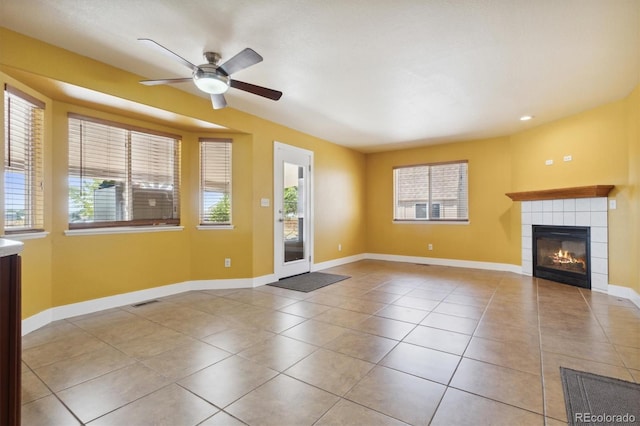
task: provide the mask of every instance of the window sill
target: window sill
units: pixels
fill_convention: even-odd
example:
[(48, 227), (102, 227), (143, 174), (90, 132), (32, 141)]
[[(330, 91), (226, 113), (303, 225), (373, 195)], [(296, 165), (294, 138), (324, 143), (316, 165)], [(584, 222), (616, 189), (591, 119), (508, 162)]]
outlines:
[(21, 241), (35, 239), (41, 239), (46, 237), (50, 234), (46, 230), (41, 232), (30, 232), (10, 234), (6, 234), (1, 238), (5, 238), (11, 240)]
[(471, 221), (450, 221), (442, 220), (438, 221), (418, 220), (393, 220), (392, 223), (395, 224), (411, 224), (416, 225), (414, 224), (433, 225), (469, 225)]
[(91, 228), (83, 229), (65, 230), (64, 233), (67, 236), (92, 235), (115, 234), (140, 233), (159, 232), (172, 232), (181, 231), (185, 228), (182, 226), (133, 226), (129, 227), (122, 227), (100, 228)]
[(200, 225), (196, 226), (197, 231), (198, 230), (204, 230), (208, 231), (217, 230), (230, 230), (235, 229), (235, 225), (215, 225), (211, 224), (213, 225)]

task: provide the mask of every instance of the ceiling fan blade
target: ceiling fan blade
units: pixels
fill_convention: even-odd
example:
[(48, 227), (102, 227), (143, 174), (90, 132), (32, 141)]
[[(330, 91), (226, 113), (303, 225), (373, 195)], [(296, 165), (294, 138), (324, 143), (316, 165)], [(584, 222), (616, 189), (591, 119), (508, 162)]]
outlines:
[(144, 80), (140, 81), (141, 84), (149, 86), (168, 84), (179, 83), (187, 82), (191, 82), (194, 80), (190, 77), (188, 78), (177, 78), (171, 79), (149, 80)]
[(137, 39), (154, 49), (177, 61), (187, 67), (193, 71), (198, 67), (165, 47), (150, 39), (141, 38)]
[(269, 99), (276, 100), (276, 101), (280, 99), (283, 93), (282, 92), (267, 88), (236, 80), (230, 80), (230, 86), (237, 89), (241, 90), (261, 96)]
[(229, 75), (256, 64), (262, 61), (263, 59), (260, 55), (250, 48), (246, 48), (222, 64), (219, 68)]
[(227, 106), (227, 103), (225, 98), (223, 94), (211, 94), (211, 98), (213, 109), (221, 109)]

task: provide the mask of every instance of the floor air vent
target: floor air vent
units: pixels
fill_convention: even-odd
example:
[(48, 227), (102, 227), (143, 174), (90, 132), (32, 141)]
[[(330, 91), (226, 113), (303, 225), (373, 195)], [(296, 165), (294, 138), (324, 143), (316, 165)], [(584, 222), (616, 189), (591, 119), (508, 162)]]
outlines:
[(154, 303), (158, 303), (160, 301), (156, 300), (148, 300), (150, 301), (146, 301), (136, 304), (130, 306), (137, 308), (138, 307), (139, 307), (147, 305)]

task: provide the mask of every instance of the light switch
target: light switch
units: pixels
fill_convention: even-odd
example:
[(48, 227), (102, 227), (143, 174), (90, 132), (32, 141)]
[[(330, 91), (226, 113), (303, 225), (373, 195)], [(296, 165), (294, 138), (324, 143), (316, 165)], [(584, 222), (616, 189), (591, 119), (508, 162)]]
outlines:
[(617, 207), (617, 203), (615, 199), (611, 199), (610, 201), (609, 199), (609, 209), (611, 210), (615, 210)]

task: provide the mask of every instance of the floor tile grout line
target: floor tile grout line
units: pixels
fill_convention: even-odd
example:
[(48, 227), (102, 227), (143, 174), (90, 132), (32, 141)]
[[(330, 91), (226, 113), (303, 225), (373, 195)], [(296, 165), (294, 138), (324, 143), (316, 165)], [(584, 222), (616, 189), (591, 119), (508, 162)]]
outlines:
[[(312, 355), (322, 349), (324, 349), (324, 346), (319, 346), (321, 347), (318, 347), (311, 353), (306, 356), (285, 369), (278, 374), (284, 375), (291, 378), (295, 380), (298, 380), (313, 387), (323, 391), (326, 392), (330, 393), (335, 396), (339, 398), (334, 405), (338, 403), (341, 399), (347, 399), (343, 397), (343, 396), (335, 394), (310, 383), (305, 382), (305, 381), (295, 377), (291, 376), (290, 376), (285, 372), (288, 370)], [(352, 389), (360, 383), (366, 377), (370, 374), (370, 373), (375, 367), (380, 365), (379, 363), (385, 358), (383, 357), (380, 361), (373, 366), (366, 375), (361, 378), (346, 392), (345, 393), (345, 397), (347, 393), (348, 394), (351, 389)], [(396, 341), (396, 343), (393, 348), (388, 351), (387, 354), (391, 352), (394, 349), (400, 344), (400, 341)], [(353, 330), (361, 333), (368, 334), (370, 334), (365, 332), (361, 330)], [(320, 417), (316, 422), (329, 411), (332, 407), (331, 407), (321, 416)], [(412, 330), (416, 328), (419, 324), (414, 324), (414, 326)], [(254, 388), (254, 390), (267, 383), (268, 381), (261, 385), (256, 388)], [(409, 373), (404, 372), (402, 373), (407, 374), (411, 375)], [(269, 380), (272, 380), (278, 376), (273, 376), (275, 377)], [(279, 334), (284, 333), (287, 329)], [(299, 324), (297, 325), (304, 324), (304, 322)], [(382, 337), (387, 338), (383, 336), (378, 336), (378, 337)], [(289, 329), (294, 327), (296, 326), (293, 326), (289, 328)], [(375, 315), (373, 315), (368, 316), (371, 317)], [(408, 331), (407, 335), (410, 333)], [(390, 340), (394, 340), (396, 339), (392, 339)], [(305, 342), (303, 343), (307, 343), (309, 342)], [(386, 366), (381, 366), (384, 367)]]
[(497, 399), (484, 395), (480, 394), (467, 390), (453, 386), (447, 386), (447, 389), (452, 389), (472, 395), (485, 399), (507, 406), (515, 408), (529, 412), (537, 415), (541, 417), (547, 417), (543, 413), (537, 412), (527, 408)]
[[(278, 375), (283, 375), (315, 388), (321, 391), (326, 392), (338, 398), (335, 404), (326, 411), (314, 423), (316, 423), (334, 406), (343, 400), (356, 404), (381, 414), (385, 416), (393, 418), (404, 423), (403, 421), (389, 414), (376, 410), (375, 408), (369, 407), (351, 399), (347, 398), (347, 395), (361, 382), (370, 375), (373, 370), (377, 367), (390, 368), (376, 363), (370, 370), (344, 393), (344, 395), (339, 395), (311, 383), (306, 382), (299, 378), (287, 374), (285, 370)], [(401, 372), (401, 373), (413, 376), (425, 380), (426, 379), (415, 376), (405, 372)], [(441, 383), (433, 382), (439, 384)]]
[[(472, 334), (467, 343), (464, 350), (460, 356), (456, 365), (446, 385), (445, 386), (445, 390), (437, 404), (432, 417), (429, 422), (430, 423), (432, 422), (434, 417), (436, 416), (444, 398), (448, 390), (451, 386), (453, 380), (464, 357), (464, 353), (465, 353), (474, 335)], [(494, 296), (495, 290), (491, 297), (484, 310), (474, 329), (473, 333), (475, 332), (482, 320)]]
[[(32, 346), (26, 348), (22, 347), (22, 352), (31, 350), (47, 344), (54, 343), (67, 337), (62, 337), (51, 340)], [(68, 319), (61, 319), (54, 322), (59, 323), (57, 322), (68, 324), (76, 328), (80, 331), (87, 333), (87, 331), (82, 328)], [(52, 322), (43, 328), (51, 326)], [(54, 327), (60, 324), (54, 324), (53, 327)], [(26, 336), (21, 336), (23, 340)], [(35, 330), (36, 332), (39, 330)]]
[[(76, 325), (79, 328), (126, 356), (134, 361), (134, 363), (117, 368), (96, 376), (75, 384), (57, 392), (61, 392), (79, 385), (99, 378), (131, 366), (131, 365), (138, 364), (145, 366), (144, 361), (146, 359), (141, 359), (127, 354), (117, 347), (95, 335), (88, 330), (84, 330), (80, 326)], [(152, 394), (173, 384), (180, 385), (176, 382), (183, 379), (184, 377), (179, 379), (173, 380), (152, 368), (150, 369), (161, 375), (170, 382), (165, 385), (127, 403), (97, 417), (89, 421), (91, 422), (112, 412), (122, 408), (136, 401)], [(173, 330), (172, 328), (151, 319), (126, 310), (123, 310), (138, 316), (141, 318), (157, 324), (162, 327), (175, 331), (189, 337), (194, 338), (177, 330)], [(60, 398), (57, 393), (50, 389), (42, 379), (38, 375), (38, 377), (51, 391), (62, 404), (72, 413), (75, 418), (79, 420), (81, 424), (84, 424), (76, 415)], [(176, 348), (171, 348), (147, 358), (148, 359), (161, 355)], [(206, 368), (234, 355), (229, 353), (230, 355), (204, 368)], [(197, 395), (200, 399), (203, 398)], [(171, 303), (170, 301), (165, 303)], [(209, 343), (203, 342), (203, 343), (207, 344)]]
[[(224, 405), (218, 405), (208, 400), (203, 396), (199, 395), (194, 391), (178, 382), (190, 376), (188, 376), (178, 380), (174, 383), (177, 385), (201, 399), (203, 399), (208, 403), (223, 411), (230, 406), (250, 393), (272, 380), (276, 377), (282, 374), (280, 371), (274, 369), (255, 362), (247, 358), (243, 358), (245, 360), (261, 366), (270, 370), (276, 373), (270, 378), (258, 385), (257, 385), (230, 402)], [(209, 366), (210, 367), (218, 363), (216, 363)]]
[(33, 373), (47, 388), (51, 394), (50, 395), (54, 396), (63, 407), (77, 420), (79, 424), (84, 426), (85, 424), (76, 414), (60, 397), (42, 378), (34, 371), (32, 370)]
[[(52, 366), (59, 362), (78, 358), (82, 356), (100, 351), (102, 349), (94, 349), (96, 350), (81, 353), (69, 358), (62, 359), (49, 364), (42, 365), (35, 368), (35, 369), (30, 366), (28, 367), (36, 374), (35, 370), (39, 370), (39, 369)], [(129, 355), (125, 353), (120, 349), (105, 341), (91, 332), (92, 331), (81, 329), (86, 333), (92, 337), (127, 357), (137, 361), (136, 358)], [(66, 388), (58, 390), (62, 391), (95, 378), (103, 376), (104, 374), (108, 374), (108, 372), (75, 384)], [(124, 366), (111, 371), (116, 371), (127, 366)], [(29, 364), (23, 360), (27, 365)], [(45, 380), (41, 379), (43, 382)]]
[(199, 422), (194, 426), (200, 426), (204, 424), (206, 422), (212, 419), (216, 416), (221, 413), (223, 413), (231, 417), (238, 422), (244, 425), (246, 425), (246, 423), (229, 413), (221, 409), (219, 411)]
[[(174, 382), (170, 382), (162, 386), (132, 400), (124, 404), (110, 410), (88, 421), (87, 424), (88, 424), (126, 407), (153, 394), (157, 392), (167, 388), (173, 385), (178, 385)], [(208, 401), (204, 400), (209, 404), (213, 405)], [(203, 399), (203, 398), (198, 396), (198, 398)]]
[[(500, 284), (499, 284), (493, 288), (492, 296), (489, 301), (484, 306), (481, 317), (476, 321), (474, 329), (471, 335), (464, 333), (459, 334), (464, 334), (469, 337), (469, 339), (466, 344), (462, 355), (455, 355), (460, 357), (456, 368), (456, 372), (463, 358), (473, 359), (465, 356), (466, 353), (473, 338), (478, 337), (475, 334), (486, 315), (488, 310), (493, 302), (499, 288), (500, 288)], [(539, 347), (538, 352), (541, 359), (541, 380), (544, 380), (544, 370), (542, 364), (542, 345), (541, 343), (543, 331), (541, 326), (540, 311), (540, 287), (536, 284), (535, 290), (536, 292), (536, 314), (538, 337), (538, 345)], [(404, 322), (413, 325), (408, 333), (405, 333), (402, 339), (398, 340), (392, 339), (396, 342), (393, 348), (390, 349), (387, 353), (387, 355), (392, 351), (398, 346), (400, 342), (411, 344), (411, 343), (404, 342), (404, 338), (410, 333), (418, 327), (423, 326), (428, 327), (428, 325), (421, 325), (422, 321), (430, 315), (433, 314), (436, 308), (434, 306), (434, 309), (427, 311), (427, 315), (421, 321), (417, 323), (413, 322)], [(206, 342), (203, 342), (203, 339), (217, 333), (215, 333), (202, 337), (196, 337), (189, 333), (174, 329), (170, 326), (166, 326), (159, 322), (157, 322), (158, 325), (167, 329), (175, 331), (185, 336), (190, 338), (204, 343), (216, 348), (216, 346)], [(263, 305), (241, 302), (229, 298), (228, 301), (235, 303), (240, 303), (272, 312), (279, 312), (279, 308), (273, 306), (267, 307)], [(206, 313), (206, 314), (215, 315), (214, 313), (200, 310), (193, 306), (185, 302), (165, 301), (181, 307), (186, 307)], [(311, 320), (312, 318), (299, 317), (302, 319), (302, 322), (284, 329), (277, 334), (281, 335), (292, 328), (298, 325), (303, 324)], [(452, 295), (456, 293), (456, 289), (473, 288), (469, 286), (463, 285), (457, 285), (456, 287), (452, 287), (448, 294)], [(392, 318), (387, 318), (376, 315), (379, 311), (371, 313), (364, 313), (370, 318), (374, 317), (387, 319), (395, 321), (402, 321)], [(543, 416), (551, 418), (547, 414), (546, 410), (546, 406), (544, 398), (544, 382), (541, 382), (543, 389)], [(217, 348), (220, 349), (230, 354), (224, 358), (217, 361), (209, 366), (213, 365), (226, 359), (232, 356), (237, 355), (232, 353), (221, 348)], [(596, 318), (601, 328), (602, 328), (601, 320), (599, 316), (594, 314), (595, 312), (590, 304), (586, 302), (592, 312)], [(346, 327), (350, 330), (357, 333), (371, 334), (373, 336), (377, 335), (369, 332), (358, 329), (353, 329)], [(126, 355), (138, 363), (143, 363), (144, 358), (139, 358), (133, 357)], [(460, 290), (459, 294), (466, 297), (477, 297), (479, 296), (474, 296), (470, 293), (464, 294), (466, 293)], [(380, 363), (384, 361), (384, 357), (374, 364), (377, 366), (394, 369), (393, 368), (384, 366), (383, 367)], [(329, 343), (327, 343), (317, 348), (311, 353), (307, 355), (307, 357), (315, 353), (321, 348), (325, 349), (324, 346)], [(512, 369), (518, 371), (523, 371), (521, 370), (515, 369), (498, 364), (486, 363), (498, 366), (502, 368)], [(446, 297), (437, 303), (436, 307), (443, 303), (451, 303), (451, 301), (447, 301)], [(452, 388), (457, 389), (450, 386), (451, 381), (455, 374), (455, 370), (448, 382), (450, 383), (446, 387), (446, 389)], [(87, 330), (74, 323), (73, 321), (69, 321), (69, 323), (75, 326), (80, 328), (87, 333)], [(156, 322), (155, 320), (151, 319), (147, 316), (141, 315), (140, 317), (149, 321)], [(388, 306), (399, 306), (401, 305), (396, 305), (392, 303), (382, 303), (383, 305)], [(121, 350), (107, 342), (103, 341), (105, 343), (119, 351), (122, 352)], [(277, 373), (275, 377), (279, 375), (288, 375), (283, 371), (287, 371), (285, 370)], [(33, 369), (29, 365), (25, 363), (25, 365), (29, 371), (33, 372)], [(463, 303), (459, 303), (459, 300), (452, 302), (460, 305), (467, 306), (467, 305)], [(178, 379), (171, 379), (174, 380), (165, 386), (169, 386), (172, 382), (177, 384)], [(413, 290), (422, 288), (418, 285), (413, 285)], [(629, 368), (625, 364), (622, 366), (617, 367), (624, 367), (629, 373)], [(362, 378), (350, 388), (353, 389), (353, 387), (358, 385), (362, 379)], [(349, 400), (341, 396), (335, 395), (339, 398), (338, 401), (344, 399)], [(372, 291), (384, 284), (379, 284), (378, 286), (373, 288), (368, 291)], [(501, 404), (510, 405), (502, 401), (494, 400), (494, 401), (501, 403)], [(486, 396), (478, 395), (479, 397), (487, 399), (492, 400), (491, 398), (487, 398)], [(583, 299), (585, 299), (584, 292), (579, 292)], [(326, 414), (326, 412), (330, 411), (331, 407), (325, 411), (320, 418)], [(359, 296), (355, 296), (351, 299), (355, 300), (359, 300)], [(438, 350), (438, 349), (429, 348), (427, 349), (435, 350), (446, 353), (448, 352)], [(400, 371), (404, 374), (412, 375), (411, 373), (402, 372), (400, 369), (395, 371)], [(124, 309), (122, 310), (135, 315), (134, 313), (128, 310)], [(602, 361), (594, 361), (590, 359), (586, 359), (591, 362), (596, 362), (600, 363)], [(425, 380), (430, 380), (421, 377), (413, 375), (416, 377)], [(293, 302), (290, 304), (294, 304), (305, 300), (299, 300), (297, 302)], [(447, 331), (456, 333), (456, 331), (444, 329)], [(610, 339), (608, 333), (604, 333), (608, 339)], [(615, 345), (609, 340), (609, 343), (615, 348)], [(301, 380), (295, 378), (291, 376), (287, 376), (295, 380)], [(438, 403), (438, 409), (442, 401), (442, 398)], [(616, 352), (621, 359), (621, 357), (616, 347)], [(394, 280), (386, 280), (385, 282), (391, 282)], [(351, 298), (351, 296), (343, 296), (346, 298)], [(472, 393), (464, 390), (460, 390), (472, 394)], [(57, 398), (57, 394), (54, 392), (51, 393), (54, 394)], [(450, 315), (448, 312), (443, 315)], [(372, 367), (372, 368), (369, 372), (374, 369), (376, 367)], [(476, 305), (468, 304), (472, 307)], [(196, 372), (193, 372), (189, 374), (196, 374)], [(437, 409), (433, 412), (437, 414)], [(160, 355), (167, 351), (157, 354)], [(486, 361), (477, 360), (480, 362), (484, 362)], [(216, 296), (214, 297), (218, 298), (221, 296)], [(358, 311), (351, 311), (356, 312), (363, 313)], [(345, 393), (347, 395), (350, 390)], [(69, 408), (65, 406), (68, 411)], [(310, 342), (304, 342), (308, 344)], [(420, 344), (415, 346), (421, 346)], [(294, 315), (290, 314), (286, 313), (289, 315)], [(303, 383), (307, 382), (301, 381)], [(350, 311), (350, 309), (346, 309)], [(334, 338), (332, 341), (336, 339)], [(297, 361), (299, 362), (303, 360)], [(130, 403), (134, 401), (128, 402)], [(41, 380), (40, 378), (37, 379)]]
[(545, 360), (543, 354), (544, 353), (542, 339), (542, 328), (540, 318), (540, 288), (538, 278), (532, 278), (535, 285), (536, 295), (536, 300), (538, 331), (539, 350), (540, 364), (540, 369), (541, 383), (543, 403), (543, 414), (545, 418), (545, 424), (547, 423), (546, 418), (548, 417), (547, 408), (547, 393), (545, 387), (546, 381), (544, 373), (545, 369)]
[(612, 347), (619, 359), (622, 363), (630, 377), (632, 378), (634, 377), (631, 371), (630, 372), (630, 367), (621, 354), (616, 344), (613, 343), (604, 328), (590, 303), (587, 300), (584, 294), (580, 292), (581, 297), (582, 297), (589, 309), (593, 314), (599, 326), (602, 330), (609, 343)]

